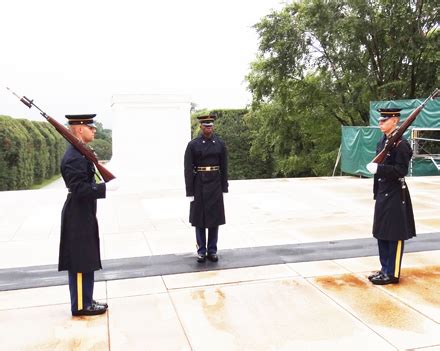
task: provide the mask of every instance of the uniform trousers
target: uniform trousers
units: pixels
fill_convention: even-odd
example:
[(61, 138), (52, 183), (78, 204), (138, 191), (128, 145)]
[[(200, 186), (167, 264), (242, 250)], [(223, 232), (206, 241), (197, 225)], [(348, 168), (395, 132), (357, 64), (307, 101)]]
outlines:
[(71, 301), (71, 311), (76, 312), (86, 308), (92, 304), (93, 297), (94, 281), (94, 271), (88, 272), (76, 272), (68, 271), (69, 281), (69, 286)]
[(392, 241), (377, 239), (378, 241), (379, 254), (381, 266), (382, 266), (381, 271), (390, 277), (400, 278), (401, 263), (404, 249), (404, 240)]
[(200, 227), (195, 227), (196, 235), (197, 246), (198, 250), (197, 251), (199, 255), (205, 255), (216, 254), (217, 252), (218, 230), (218, 226), (214, 227), (208, 228), (208, 241), (206, 244), (206, 228)]

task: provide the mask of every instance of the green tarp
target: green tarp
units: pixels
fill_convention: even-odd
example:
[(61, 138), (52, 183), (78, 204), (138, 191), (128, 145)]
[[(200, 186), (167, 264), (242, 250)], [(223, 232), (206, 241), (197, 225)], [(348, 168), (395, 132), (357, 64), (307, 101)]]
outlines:
[[(414, 99), (412, 100), (379, 101), (370, 102), (370, 126), (378, 126), (379, 113), (376, 109), (383, 108), (401, 108), (401, 123), (426, 99)], [(421, 111), (414, 122), (410, 125), (413, 127), (426, 128), (440, 128), (440, 99), (436, 99), (434, 100), (430, 100)]]
[(410, 177), (411, 176), (436, 176), (440, 175), (440, 172), (434, 164), (430, 159), (426, 159), (414, 158), (411, 161)]
[(341, 168), (342, 172), (352, 174), (366, 176), (372, 176), (365, 167), (375, 156), (376, 145), (382, 134), (378, 127), (342, 127), (341, 150)]
[[(357, 126), (347, 127), (342, 127), (341, 150), (341, 171), (344, 173), (369, 177), (373, 176), (366, 170), (366, 164), (370, 162), (374, 158), (376, 146), (382, 135), (378, 126), (379, 113), (376, 109), (383, 108), (401, 108), (401, 122), (407, 118), (425, 99), (415, 99), (413, 100), (376, 101), (370, 102), (370, 127), (364, 127)], [(429, 101), (408, 130), (403, 134), (410, 142), (411, 130), (413, 127), (422, 128), (440, 128), (440, 99)], [(413, 158), (411, 162), (409, 176), (440, 175), (440, 173), (431, 160), (425, 159)]]

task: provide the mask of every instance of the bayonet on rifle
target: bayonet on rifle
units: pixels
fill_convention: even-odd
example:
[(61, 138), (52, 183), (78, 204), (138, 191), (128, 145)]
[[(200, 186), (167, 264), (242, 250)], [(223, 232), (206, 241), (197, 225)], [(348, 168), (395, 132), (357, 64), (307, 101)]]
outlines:
[(90, 161), (93, 162), (96, 168), (101, 175), (103, 180), (107, 182), (115, 178), (115, 176), (109, 171), (101, 164), (100, 164), (94, 151), (84, 143), (80, 140), (67, 128), (45, 113), (44, 111), (34, 104), (33, 100), (30, 99), (25, 96), (20, 96), (11, 90), (10, 88), (6, 87), (7, 91), (8, 90), (20, 100), (24, 104), (29, 108), (35, 107), (39, 110), (41, 115), (51, 124), (52, 124), (57, 131), (71, 144), (86, 158)]

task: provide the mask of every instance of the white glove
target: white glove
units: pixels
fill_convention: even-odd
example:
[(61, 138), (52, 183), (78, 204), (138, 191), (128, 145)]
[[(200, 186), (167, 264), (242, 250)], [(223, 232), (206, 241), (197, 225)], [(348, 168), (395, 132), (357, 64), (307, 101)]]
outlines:
[(119, 189), (120, 183), (118, 179), (116, 178), (106, 183), (106, 191), (115, 191)]
[(194, 196), (188, 196), (187, 198), (189, 201), (190, 202), (194, 201)]
[(370, 163), (366, 165), (367, 170), (371, 173), (374, 174), (376, 174), (378, 166), (378, 164), (376, 163)]

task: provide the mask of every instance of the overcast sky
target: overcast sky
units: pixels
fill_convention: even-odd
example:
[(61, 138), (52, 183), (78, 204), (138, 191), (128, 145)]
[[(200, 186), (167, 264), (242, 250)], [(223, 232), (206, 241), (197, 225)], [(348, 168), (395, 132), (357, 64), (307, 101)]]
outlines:
[(244, 107), (251, 101), (244, 78), (257, 51), (258, 38), (252, 26), (273, 9), (280, 9), (286, 1), (278, 0), (85, 0), (66, 1), (59, 0), (0, 0), (0, 32), (2, 37), (0, 55), (0, 114), (33, 119), (43, 119), (35, 110), (29, 110), (4, 88), (8, 86), (19, 94), (32, 98), (37, 105), (59, 121), (64, 121), (64, 114), (87, 113), (97, 113), (104, 127), (111, 128), (112, 120), (110, 104), (112, 95), (132, 93), (145, 94), (177, 93), (187, 95), (200, 108), (235, 108)]

